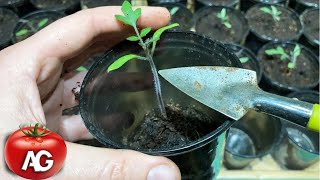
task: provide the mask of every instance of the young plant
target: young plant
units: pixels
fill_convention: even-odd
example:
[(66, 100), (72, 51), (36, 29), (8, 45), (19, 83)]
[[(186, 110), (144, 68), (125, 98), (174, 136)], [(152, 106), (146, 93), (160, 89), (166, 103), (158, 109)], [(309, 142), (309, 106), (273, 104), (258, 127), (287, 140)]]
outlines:
[(280, 19), (281, 12), (277, 10), (277, 8), (275, 6), (271, 5), (271, 9), (267, 8), (269, 7), (264, 7), (260, 8), (260, 10), (266, 13), (271, 15), (275, 21), (279, 21)]
[(229, 21), (229, 17), (226, 12), (226, 8), (223, 8), (220, 13), (217, 13), (217, 17), (220, 19), (222, 24), (224, 24), (229, 30), (232, 26), (232, 25)]
[(157, 30), (153, 35), (153, 36), (144, 40), (143, 38), (147, 36), (147, 35), (151, 30), (150, 26), (139, 31), (136, 24), (138, 19), (141, 15), (141, 8), (137, 8), (136, 10), (133, 10), (131, 5), (128, 1), (124, 1), (121, 9), (124, 15), (115, 15), (116, 19), (130, 26), (134, 29), (136, 35), (128, 37), (127, 40), (132, 41), (138, 41), (140, 45), (144, 51), (145, 56), (141, 56), (134, 54), (128, 54), (121, 57), (112, 63), (107, 69), (108, 72), (114, 71), (122, 66), (127, 62), (134, 59), (143, 60), (149, 62), (154, 79), (155, 90), (157, 98), (157, 100), (160, 110), (161, 115), (165, 118), (167, 118), (164, 103), (162, 98), (160, 82), (156, 67), (153, 60), (153, 56), (157, 42), (160, 38), (161, 34), (166, 30), (180, 25), (176, 23), (163, 27)]
[(173, 16), (175, 13), (176, 15), (176, 12), (181, 8), (177, 7), (173, 7), (170, 11), (170, 15)]
[[(45, 18), (40, 21), (38, 23), (36, 28), (31, 24), (30, 23), (30, 22), (26, 20), (22, 20), (22, 22), (26, 24), (31, 30), (34, 34), (35, 33), (45, 26), (48, 23), (49, 19), (47, 18)], [(30, 31), (26, 28), (24, 28), (22, 29), (15, 33), (17, 34), (15, 34), (17, 37), (25, 35)]]
[(239, 59), (241, 63), (245, 63), (249, 61), (249, 58), (247, 57), (240, 57)]
[(288, 64), (288, 68), (291, 69), (295, 68), (296, 66), (296, 62), (298, 57), (301, 53), (301, 47), (297, 44), (294, 49), (294, 50), (290, 52), (290, 55), (287, 54), (282, 47), (279, 46), (275, 49), (269, 49), (264, 52), (268, 55), (280, 55), (280, 59), (283, 60), (290, 60), (290, 62)]

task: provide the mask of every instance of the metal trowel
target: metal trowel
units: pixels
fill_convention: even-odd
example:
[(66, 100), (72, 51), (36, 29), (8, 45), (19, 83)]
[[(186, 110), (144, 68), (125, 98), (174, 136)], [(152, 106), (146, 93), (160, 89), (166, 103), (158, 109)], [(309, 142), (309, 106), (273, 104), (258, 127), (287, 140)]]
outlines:
[(319, 104), (312, 104), (289, 98), (276, 95), (263, 91), (258, 87), (257, 82), (256, 72), (249, 70), (231, 67), (209, 66), (200, 66), (196, 67), (185, 67), (162, 70), (158, 71), (161, 76), (181, 91), (205, 105), (224, 114), (225, 115), (235, 120), (238, 120), (246, 114), (251, 108), (265, 113), (285, 119), (291, 122), (315, 131), (319, 132), (320, 114), (320, 108)]

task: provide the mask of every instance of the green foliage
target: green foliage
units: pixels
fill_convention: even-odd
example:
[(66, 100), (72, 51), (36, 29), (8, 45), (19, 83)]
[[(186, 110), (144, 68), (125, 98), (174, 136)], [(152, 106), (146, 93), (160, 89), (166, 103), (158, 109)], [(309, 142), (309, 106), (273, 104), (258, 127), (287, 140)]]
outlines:
[(277, 10), (278, 9), (274, 6), (272, 4), (270, 10), (268, 7), (264, 7), (260, 8), (260, 10), (268, 14), (272, 15), (272, 16), (275, 21), (279, 21), (280, 19), (281, 12)]
[(289, 55), (287, 54), (282, 47), (279, 46), (275, 49), (271, 49), (265, 50), (265, 53), (268, 55), (280, 55), (280, 59), (283, 60), (290, 60), (290, 62), (288, 64), (288, 68), (291, 69), (295, 68), (296, 64), (296, 61), (298, 57), (301, 53), (301, 48), (297, 43), (293, 51), (289, 53), (291, 54)]
[(151, 30), (151, 28), (149, 27), (142, 29), (140, 33), (140, 37), (145, 37)]
[(19, 31), (15, 33), (17, 34), (15, 34), (17, 37), (25, 35), (29, 32), (27, 29), (22, 29)]
[(48, 18), (46, 18), (42, 19), (38, 24), (38, 27), (41, 28), (47, 24), (49, 20)]
[(80, 72), (87, 71), (87, 68), (83, 67), (85, 66), (81, 66), (77, 68), (76, 71)]
[(137, 8), (136, 10), (133, 10), (131, 5), (128, 1), (124, 1), (124, 2), (121, 9), (124, 15), (125, 16), (119, 15), (115, 15), (116, 19), (123, 22), (124, 23), (133, 27), (136, 27), (136, 23), (138, 19), (141, 15), (141, 8)]
[(121, 67), (127, 62), (130, 60), (135, 59), (146, 59), (144, 58), (134, 54), (129, 54), (124, 56), (123, 56), (118, 59), (111, 64), (108, 68), (107, 71), (110, 72), (117, 69)]
[(217, 17), (221, 20), (222, 24), (223, 24), (228, 28), (230, 29), (232, 26), (232, 25), (229, 21), (229, 17), (226, 12), (226, 8), (223, 8), (220, 13), (217, 13)]
[(177, 7), (173, 7), (170, 11), (170, 15), (172, 16), (181, 8)]
[(241, 63), (245, 63), (249, 61), (249, 58), (247, 57), (243, 57), (239, 58), (239, 59)]

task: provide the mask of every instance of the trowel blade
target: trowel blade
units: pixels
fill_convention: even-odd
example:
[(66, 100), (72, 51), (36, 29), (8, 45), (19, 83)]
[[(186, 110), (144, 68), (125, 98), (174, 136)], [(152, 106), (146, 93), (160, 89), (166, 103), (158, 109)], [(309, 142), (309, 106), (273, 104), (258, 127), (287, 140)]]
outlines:
[(158, 71), (161, 76), (181, 91), (205, 105), (235, 120), (238, 120), (246, 114), (249, 109), (253, 107), (254, 92), (258, 91), (256, 72), (254, 71), (231, 67), (209, 66), (200, 66), (196, 67), (185, 67), (162, 70)]

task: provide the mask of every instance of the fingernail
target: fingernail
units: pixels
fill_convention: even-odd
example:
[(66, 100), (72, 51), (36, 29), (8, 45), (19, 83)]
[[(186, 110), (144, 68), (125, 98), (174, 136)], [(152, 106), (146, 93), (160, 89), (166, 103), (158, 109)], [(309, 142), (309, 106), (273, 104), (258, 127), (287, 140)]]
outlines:
[(174, 167), (164, 166), (166, 165), (161, 165), (156, 167), (155, 167), (150, 170), (147, 177), (147, 180), (175, 180), (175, 178), (176, 176)]

